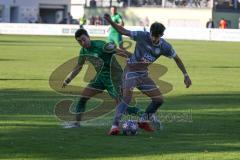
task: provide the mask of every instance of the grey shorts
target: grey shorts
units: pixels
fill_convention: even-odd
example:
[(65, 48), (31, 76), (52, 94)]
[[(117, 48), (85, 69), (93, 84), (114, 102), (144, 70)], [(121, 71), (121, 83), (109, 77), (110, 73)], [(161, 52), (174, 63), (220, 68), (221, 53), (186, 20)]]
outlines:
[(128, 71), (124, 73), (123, 82), (122, 88), (124, 89), (128, 88), (133, 90), (135, 87), (142, 91), (149, 91), (157, 88), (157, 87), (153, 80), (149, 77), (148, 76), (148, 72), (143, 72), (145, 71), (136, 72)]

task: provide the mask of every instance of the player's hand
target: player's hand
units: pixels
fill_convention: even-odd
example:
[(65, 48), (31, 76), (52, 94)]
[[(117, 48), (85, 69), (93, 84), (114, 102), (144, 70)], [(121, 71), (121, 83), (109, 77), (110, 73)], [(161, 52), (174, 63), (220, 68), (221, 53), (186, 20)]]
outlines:
[(64, 81), (62, 85), (62, 88), (64, 88), (69, 84), (71, 80), (69, 78), (65, 80)]
[(118, 55), (122, 56), (127, 57), (127, 51), (125, 49), (121, 48), (117, 48), (116, 51)]
[(62, 88), (65, 88), (68, 84), (64, 81), (62, 85)]
[(104, 14), (104, 19), (109, 22), (110, 20), (111, 22), (111, 16), (107, 13)]
[(132, 54), (123, 48), (118, 48), (116, 49), (117, 55), (127, 58), (129, 58)]
[(190, 78), (187, 74), (185, 77), (184, 75), (184, 82), (186, 86), (186, 88), (189, 88), (190, 87), (192, 83)]
[(126, 54), (126, 50), (125, 50), (122, 48), (116, 48), (117, 53), (122, 54)]

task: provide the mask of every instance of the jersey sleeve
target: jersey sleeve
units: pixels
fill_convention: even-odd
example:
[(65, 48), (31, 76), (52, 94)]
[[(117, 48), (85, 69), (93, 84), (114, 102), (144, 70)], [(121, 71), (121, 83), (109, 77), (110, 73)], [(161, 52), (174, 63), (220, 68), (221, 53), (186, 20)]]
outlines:
[(173, 58), (176, 57), (177, 54), (176, 53), (171, 44), (165, 41), (163, 41), (162, 47), (163, 55), (169, 58)]
[(78, 63), (79, 65), (83, 65), (85, 61), (85, 58), (83, 49), (81, 49), (78, 59)]
[(130, 31), (130, 38), (134, 40), (135, 41), (140, 41), (140, 40), (144, 39), (147, 34), (147, 32), (141, 31)]
[(117, 46), (114, 44), (116, 43), (110, 42), (106, 43), (103, 45), (103, 47), (102, 51), (105, 53), (109, 53), (113, 54), (117, 52), (116, 51)]

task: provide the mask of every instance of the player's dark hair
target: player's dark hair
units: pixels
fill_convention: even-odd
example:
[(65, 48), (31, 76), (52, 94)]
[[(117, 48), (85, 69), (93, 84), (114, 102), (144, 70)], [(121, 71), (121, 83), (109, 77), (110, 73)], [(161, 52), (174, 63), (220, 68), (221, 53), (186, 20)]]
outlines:
[(155, 22), (151, 25), (150, 30), (152, 36), (156, 36), (156, 37), (160, 35), (164, 35), (163, 34), (166, 28), (165, 27), (162, 23), (156, 22)]
[(82, 35), (87, 35), (85, 36), (89, 37), (88, 33), (85, 29), (82, 28), (78, 29), (75, 33), (75, 39), (76, 39)]
[(116, 11), (117, 7), (115, 6), (111, 6), (112, 9), (113, 7)]

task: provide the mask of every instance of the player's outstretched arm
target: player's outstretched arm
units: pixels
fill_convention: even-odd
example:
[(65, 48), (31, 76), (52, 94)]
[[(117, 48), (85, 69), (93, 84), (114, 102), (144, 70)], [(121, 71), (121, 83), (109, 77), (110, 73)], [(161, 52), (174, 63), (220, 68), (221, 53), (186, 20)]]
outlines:
[(109, 14), (104, 14), (104, 16), (105, 20), (109, 22), (112, 26), (113, 28), (117, 30), (120, 34), (125, 35), (130, 37), (131, 35), (130, 36), (130, 31), (124, 28), (120, 25), (119, 25), (111, 20), (111, 18)]
[(65, 88), (78, 74), (81, 70), (83, 65), (77, 64), (71, 73), (64, 81), (62, 85), (62, 88)]
[(192, 83), (190, 78), (188, 74), (182, 61), (178, 55), (177, 54), (174, 58), (175, 61), (179, 68), (182, 72), (184, 76), (184, 82), (186, 86), (186, 88), (189, 88), (190, 87)]

